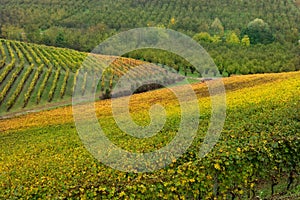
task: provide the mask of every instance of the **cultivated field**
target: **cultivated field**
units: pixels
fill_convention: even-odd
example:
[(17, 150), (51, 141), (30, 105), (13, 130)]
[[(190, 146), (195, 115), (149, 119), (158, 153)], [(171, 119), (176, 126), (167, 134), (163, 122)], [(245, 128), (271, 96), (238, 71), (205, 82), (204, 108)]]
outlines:
[[(33, 109), (47, 107), (70, 104), (71, 97), (74, 92), (75, 87), (79, 87), (82, 96), (92, 92), (96, 92), (98, 96), (105, 98), (109, 97), (113, 87), (119, 79), (128, 71), (137, 66), (143, 66), (136, 70), (134, 76), (141, 79), (146, 76), (161, 76), (161, 74), (166, 74), (166, 69), (145, 62), (127, 58), (120, 58), (109, 56), (94, 55), (80, 52), (68, 49), (49, 47), (41, 45), (5, 40), (0, 39), (0, 49), (1, 53), (0, 62), (0, 116), (5, 115), (7, 111), (16, 112)], [(80, 74), (83, 80), (78, 83), (78, 75)], [(177, 80), (168, 78), (171, 84)], [(146, 66), (151, 65), (151, 68)]]
[[(300, 120), (300, 72), (290, 73), (239, 76), (223, 79), (227, 92), (227, 117), (221, 137), (214, 149), (205, 158), (198, 160), (197, 155), (206, 132), (210, 117), (210, 100), (205, 82), (192, 85), (197, 95), (200, 108), (200, 122), (197, 136), (192, 145), (182, 157), (163, 169), (150, 173), (125, 173), (110, 168), (96, 161), (84, 147), (76, 131), (72, 115), (72, 107), (62, 107), (57, 109), (30, 114), (0, 121), (0, 187), (0, 198), (6, 199), (23, 197), (32, 199), (45, 198), (65, 198), (132, 199), (154, 198), (171, 199), (212, 199), (216, 197), (220, 199), (236, 198), (245, 199), (256, 196), (265, 197), (270, 197), (272, 192), (291, 199), (298, 199), (295, 193), (299, 193), (299, 184)], [(163, 147), (173, 139), (177, 131), (180, 120), (180, 109), (177, 98), (167, 89), (162, 89), (140, 94), (136, 94), (131, 97), (131, 114), (136, 123), (143, 125), (149, 123), (149, 107), (157, 102), (165, 107), (167, 115), (167, 121), (163, 129), (156, 136), (146, 139), (138, 139), (130, 136), (120, 130), (113, 119), (111, 108), (111, 100), (103, 100), (96, 103), (96, 113), (100, 123), (108, 138), (121, 148), (134, 152), (148, 152)]]

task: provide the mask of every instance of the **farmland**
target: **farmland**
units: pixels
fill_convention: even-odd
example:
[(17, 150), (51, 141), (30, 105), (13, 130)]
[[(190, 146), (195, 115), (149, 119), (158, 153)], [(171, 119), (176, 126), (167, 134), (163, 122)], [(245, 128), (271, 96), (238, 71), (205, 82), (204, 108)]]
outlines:
[(251, 200), (296, 200), (300, 198), (300, 0), (113, 0), (0, 0), (0, 199), (126, 199)]
[[(92, 55), (68, 49), (49, 47), (42, 45), (5, 40), (0, 40), (0, 48), (1, 52), (0, 63), (0, 113), (4, 114), (8, 111), (14, 112), (26, 109), (32, 109), (38, 106), (43, 107), (56, 105), (69, 104), (75, 87), (81, 87), (82, 95), (96, 91), (99, 96), (112, 89), (118, 79), (129, 70), (140, 65), (146, 65), (147, 63), (142, 61), (126, 58), (119, 58), (111, 56)], [(136, 72), (136, 76), (141, 78), (143, 74), (151, 74), (155, 76), (166, 70), (155, 66), (151, 63), (152, 69), (151, 73), (146, 66), (141, 70)], [(84, 73), (88, 77), (93, 77), (78, 85), (76, 82), (80, 73)], [(97, 77), (101, 71), (101, 77)], [(112, 62), (109, 67), (109, 62)], [(99, 85), (97, 89), (95, 87)]]
[[(197, 95), (201, 112), (198, 132), (193, 144), (183, 156), (173, 162), (164, 169), (149, 173), (125, 173), (110, 168), (98, 162), (86, 151), (77, 134), (73, 120), (71, 107), (64, 107), (52, 110), (39, 112), (0, 121), (1, 138), (0, 183), (1, 187), (0, 198), (73, 198), (89, 198), (126, 199), (135, 198), (190, 199), (233, 198), (246, 199), (257, 195), (263, 197), (270, 197), (271, 193), (285, 195), (290, 198), (295, 198), (300, 186), (297, 187), (299, 168), (300, 106), (299, 98), (300, 92), (299, 71), (290, 73), (238, 76), (223, 79), (227, 92), (227, 117), (221, 137), (214, 149), (203, 160), (198, 160), (197, 155), (207, 129), (210, 116), (210, 100), (206, 84), (202, 83), (193, 84), (192, 86)], [(162, 131), (152, 138), (144, 139), (138, 139), (127, 135), (119, 129), (113, 118), (111, 108), (111, 100), (103, 100), (96, 103), (96, 114), (102, 127), (109, 139), (119, 146), (129, 151), (138, 152), (150, 151), (161, 148), (171, 141), (178, 128), (176, 125), (180, 119), (180, 108), (176, 98), (167, 88), (140, 94), (136, 94), (131, 97), (131, 113), (136, 123), (145, 123), (148, 119), (148, 109), (152, 104), (159, 103), (165, 107), (167, 112), (167, 121)]]

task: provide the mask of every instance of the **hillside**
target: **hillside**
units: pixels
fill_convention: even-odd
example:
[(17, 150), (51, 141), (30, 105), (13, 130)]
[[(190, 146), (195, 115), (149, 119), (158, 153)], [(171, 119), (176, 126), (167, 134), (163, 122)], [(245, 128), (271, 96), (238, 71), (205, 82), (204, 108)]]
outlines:
[[(300, 121), (299, 123), (300, 109), (299, 99), (300, 93), (299, 72), (290, 73), (238, 76), (223, 79), (227, 92), (227, 116), (224, 129), (216, 146), (205, 158), (199, 161), (197, 155), (202, 144), (209, 123), (211, 107), (206, 84), (196, 84), (192, 86), (198, 97), (201, 112), (199, 128), (193, 144), (183, 156), (173, 162), (165, 168), (151, 173), (127, 173), (112, 169), (100, 163), (86, 151), (76, 131), (71, 107), (67, 107), (25, 115), (10, 119), (0, 121), (0, 172), (0, 198), (6, 199), (17, 198), (76, 198), (141, 199), (165, 198), (170, 199), (208, 199), (219, 198), (246, 199), (257, 196), (264, 198), (270, 198), (272, 193), (277, 196), (288, 199), (299, 199), (299, 157)], [(167, 121), (162, 131), (155, 136), (147, 139), (140, 139), (132, 137), (120, 130), (114, 120), (111, 112), (111, 100), (104, 100), (96, 103), (96, 113), (100, 123), (108, 138), (121, 148), (134, 152), (149, 152), (160, 148), (166, 145), (171, 141), (178, 130), (177, 125), (180, 119), (180, 107), (177, 99), (167, 88), (140, 94), (136, 94), (131, 97), (131, 114), (134, 120), (140, 124), (149, 123), (148, 108), (157, 103), (166, 107)]]
[(0, 199), (121, 199), (230, 200), (277, 200), (281, 199), (296, 200), (300, 198), (300, 0), (0, 0)]
[[(128, 57), (134, 57), (151, 62), (161, 62), (159, 66), (142, 61), (123, 57), (107, 56), (91, 54), (68, 49), (0, 39), (0, 115), (6, 115), (8, 111), (17, 113), (25, 111), (44, 109), (50, 107), (55, 107), (71, 103), (71, 97), (74, 92), (76, 87), (81, 87), (80, 91), (82, 95), (91, 94), (96, 90), (96, 96), (102, 98), (110, 98), (112, 94), (112, 90), (120, 78), (127, 72), (138, 66), (135, 73), (128, 81), (131, 89), (141, 80), (145, 80), (150, 78), (154, 78), (163, 80), (163, 84), (169, 85), (184, 79), (184, 75), (195, 77), (200, 77), (201, 75), (196, 69), (180, 57), (174, 54), (162, 51), (146, 50), (130, 52)], [(239, 74), (269, 73), (289, 71), (296, 71), (300, 69), (300, 48), (296, 47), (288, 53), (285, 49), (277, 45), (268, 45), (257, 48), (238, 46), (219, 47), (216, 43), (214, 48), (208, 49), (215, 61), (220, 73), (224, 76)], [(141, 92), (145, 90), (154, 89), (159, 86), (152, 85), (151, 88), (140, 88), (135, 92)], [(114, 96), (121, 96), (128, 95), (130, 91), (121, 91)], [(103, 70), (109, 62), (113, 62), (107, 69)], [(236, 53), (232, 50), (232, 48), (240, 50)], [(246, 53), (248, 57), (242, 57)]]
[(1, 36), (10, 39), (25, 40), (37, 43), (49, 44), (57, 46), (65, 46), (86, 51), (89, 51), (106, 38), (118, 32), (133, 28), (149, 26), (161, 26), (180, 31), (192, 36), (200, 32), (207, 32), (214, 34), (219, 30), (227, 32), (233, 31), (239, 35), (246, 29), (248, 23), (257, 18), (263, 19), (270, 27), (272, 33), (277, 41), (282, 43), (287, 42), (295, 43), (299, 39), (300, 21), (300, 11), (296, 6), (297, 2), (290, 0), (278, 1), (280, 0), (267, 0), (263, 1), (259, 0), (242, 1), (222, 0), (187, 0), (189, 1), (177, 0), (170, 1), (168, 0), (153, 1), (137, 0), (119, 0), (115, 1), (103, 0), (99, 1), (95, 0), (74, 0), (70, 1), (36, 0), (31, 1), (23, 0), (1, 0), (0, 13)]
[[(161, 67), (141, 61), (125, 58), (88, 54), (68, 49), (58, 48), (6, 40), (0, 40), (0, 48), (1, 52), (0, 61), (0, 115), (4, 114), (8, 111), (19, 111), (43, 107), (44, 108), (66, 104), (70, 104), (72, 95), (76, 87), (81, 88), (82, 95), (87, 94), (91, 94), (96, 90), (96, 96), (103, 98), (109, 98), (111, 94), (112, 89), (120, 77), (137, 66), (144, 66), (135, 71), (135, 77), (142, 78), (148, 76), (162, 76), (166, 70)], [(176, 82), (181, 78), (177, 75), (173, 76), (171, 72), (165, 79), (170, 84)], [(78, 76), (83, 77), (83, 81), (79, 83)]]
[[(273, 73), (295, 71), (300, 70), (300, 47), (299, 43), (300, 35), (300, 9), (296, 7), (300, 2), (291, 0), (282, 1), (272, 0), (261, 1), (257, 0), (246, 1), (196, 0), (184, 1), (180, 0), (168, 1), (170, 0), (157, 1), (131, 0), (126, 1), (122, 0), (113, 1), (103, 0), (99, 1), (93, 0), (66, 1), (40, 0), (29, 1), (19, 0), (2, 0), (0, 7), (0, 38), (3, 38), (68, 48), (89, 52), (106, 39), (118, 33), (132, 28), (152, 26), (169, 28), (185, 33), (201, 44), (208, 52), (214, 60), (221, 74), (226, 77), (231, 75), (240, 74)], [(165, 52), (146, 50), (131, 52), (123, 56), (135, 59), (167, 65), (184, 74), (194, 72), (194, 68), (180, 58)]]

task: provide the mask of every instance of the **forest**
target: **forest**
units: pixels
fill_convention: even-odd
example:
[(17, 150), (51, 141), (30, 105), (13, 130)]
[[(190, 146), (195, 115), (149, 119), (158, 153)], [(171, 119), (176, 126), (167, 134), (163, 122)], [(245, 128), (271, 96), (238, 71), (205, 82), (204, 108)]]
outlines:
[[(66, 1), (35, 0), (31, 1), (25, 0), (3, 0), (0, 6), (0, 37), (7, 39), (45, 44), (50, 46), (65, 47), (87, 52), (93, 50), (96, 46), (109, 37), (122, 31), (140, 27), (156, 27), (167, 28), (179, 31), (188, 35), (200, 43), (213, 58), (221, 74), (226, 77), (235, 74), (249, 74), (292, 71), (299, 70), (300, 62), (299, 34), (300, 26), (300, 13), (297, 1), (286, 1), (272, 0), (260, 1), (256, 0), (246, 1), (210, 1), (200, 0), (182, 1), (171, 1), (119, 0), (112, 2), (107, 0), (99, 1), (92, 0)], [(170, 66), (179, 71), (194, 73), (195, 69), (188, 63), (177, 56), (158, 50), (143, 50), (129, 53), (124, 56), (156, 63), (159, 63)]]
[[(65, 0), (60, 1), (56, 0), (2, 0), (0, 7), (0, 37), (7, 39), (12, 39), (56, 46), (61, 46), (83, 51), (90, 51), (101, 42), (110, 36), (122, 31), (134, 28), (150, 26), (163, 27), (168, 28), (182, 32), (192, 37), (202, 32), (208, 33), (213, 36), (215, 35), (225, 41), (227, 36), (234, 32), (240, 40), (247, 34), (251, 35), (250, 40), (251, 44), (277, 42), (281, 44), (288, 43), (297, 44), (299, 39), (300, 21), (300, 13), (297, 4), (294, 0), (252, 0), (248, 1), (216, 0), (209, 1), (203, 0), (192, 0), (188, 1), (180, 0), (154, 0), (150, 1), (142, 0), (117, 0), (112, 2), (108, 0), (97, 1), (95, 0), (73, 0), (69, 1)], [(253, 22), (258, 19), (262, 21), (264, 27), (261, 31), (253, 30)], [(261, 40), (258, 38), (263, 34), (267, 37)]]

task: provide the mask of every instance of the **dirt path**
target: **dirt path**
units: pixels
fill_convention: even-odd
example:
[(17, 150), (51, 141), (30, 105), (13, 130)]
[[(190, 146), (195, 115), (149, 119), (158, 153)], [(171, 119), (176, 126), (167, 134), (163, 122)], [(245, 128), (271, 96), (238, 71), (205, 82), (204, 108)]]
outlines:
[(56, 108), (59, 107), (70, 106), (72, 104), (72, 100), (71, 99), (69, 100), (52, 103), (49, 103), (45, 105), (43, 105), (37, 106), (33, 108), (23, 109), (19, 111), (9, 112), (0, 116), (0, 120), (2, 119), (6, 119), (13, 118), (18, 116), (25, 115), (29, 113), (35, 113), (47, 110), (51, 110)]

